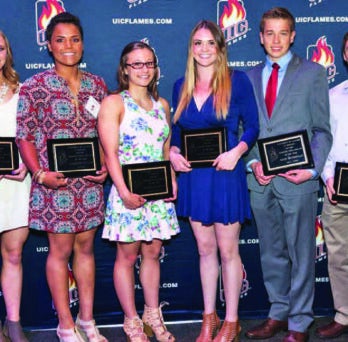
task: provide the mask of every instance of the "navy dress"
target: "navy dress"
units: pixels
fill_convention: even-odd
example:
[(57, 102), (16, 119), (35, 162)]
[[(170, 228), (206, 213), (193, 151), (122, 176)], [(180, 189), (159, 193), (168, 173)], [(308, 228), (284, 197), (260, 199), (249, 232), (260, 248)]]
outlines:
[[(216, 171), (214, 167), (193, 168), (191, 172), (178, 174), (177, 216), (189, 217), (193, 220), (201, 222), (206, 225), (217, 223), (227, 224), (237, 222), (242, 223), (251, 217), (251, 213), (244, 161), (240, 159), (233, 171)], [(244, 72), (234, 70), (232, 74), (232, 96), (228, 116), (224, 119), (217, 120), (214, 109), (212, 95), (207, 100), (199, 111), (193, 98), (187, 108), (182, 113), (177, 123), (173, 125), (171, 145), (181, 148), (181, 129), (199, 129), (221, 127), (226, 127), (228, 151), (236, 146), (240, 140), (245, 142), (250, 149), (257, 139), (259, 131), (258, 114), (257, 107), (251, 83)], [(175, 111), (179, 100), (180, 92), (184, 79), (176, 81), (173, 91), (173, 106)], [(239, 134), (240, 122), (244, 131)]]

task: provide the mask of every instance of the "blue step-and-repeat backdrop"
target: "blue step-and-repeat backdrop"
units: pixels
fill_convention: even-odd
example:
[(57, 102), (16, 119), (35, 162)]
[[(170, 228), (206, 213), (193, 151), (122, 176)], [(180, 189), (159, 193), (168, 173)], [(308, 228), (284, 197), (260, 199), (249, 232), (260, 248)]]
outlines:
[[(144, 40), (154, 47), (159, 60), (160, 72), (159, 88), (161, 95), (170, 101), (173, 82), (183, 75), (186, 62), (187, 45), (191, 29), (201, 18), (210, 19), (219, 24), (224, 33), (228, 46), (230, 66), (245, 71), (264, 60), (264, 53), (259, 41), (259, 21), (263, 12), (274, 6), (285, 6), (295, 15), (297, 35), (293, 49), (298, 54), (326, 66), (328, 83), (331, 88), (346, 79), (346, 70), (343, 64), (340, 50), (343, 33), (348, 31), (348, 0), (267, 0), (263, 1), (247, 0), (39, 0), (0, 0), (0, 27), (9, 37), (13, 49), (16, 69), (19, 73), (22, 81), (36, 73), (52, 67), (45, 43), (45, 27), (52, 16), (61, 11), (68, 11), (79, 16), (85, 30), (85, 50), (81, 68), (102, 76), (111, 91), (116, 88), (116, 68), (122, 48), (130, 41)], [(197, 251), (189, 223), (181, 221), (182, 233), (164, 246), (161, 255), (161, 280), (160, 299), (171, 303), (165, 309), (165, 319), (170, 320), (191, 320), (200, 319), (203, 306), (200, 285)], [(24, 249), (24, 280), (21, 317), (23, 326), (35, 328), (57, 326), (56, 314), (46, 282), (45, 264), (49, 246), (45, 235), (32, 231)], [(240, 302), (240, 318), (264, 318), (268, 311), (268, 302), (262, 279), (260, 264), (258, 239), (255, 226), (252, 222), (243, 227), (240, 238), (240, 250), (244, 267), (244, 276)], [(117, 324), (123, 322), (123, 315), (114, 291), (112, 276), (114, 259), (116, 254), (115, 245), (101, 239), (99, 230), (95, 241), (96, 275), (95, 318), (99, 324)], [(314, 310), (317, 315), (330, 315), (333, 311), (327, 267), (326, 252), (319, 215), (315, 228), (317, 248), (316, 263), (316, 292)], [(77, 312), (79, 301), (73, 274), (71, 274), (69, 285), (72, 311)], [(143, 308), (142, 291), (138, 276), (136, 276), (136, 299), (139, 311)], [(219, 311), (224, 309), (224, 289), (220, 278), (217, 298)], [(0, 300), (1, 317), (4, 317), (4, 304)], [(318, 195), (319, 214), (323, 196)], [(107, 194), (110, 183), (105, 188)]]

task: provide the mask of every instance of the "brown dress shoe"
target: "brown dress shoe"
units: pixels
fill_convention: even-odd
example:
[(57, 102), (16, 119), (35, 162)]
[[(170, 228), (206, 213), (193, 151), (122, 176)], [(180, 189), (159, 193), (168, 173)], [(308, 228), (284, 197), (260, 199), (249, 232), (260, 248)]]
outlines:
[(335, 338), (340, 336), (345, 333), (348, 333), (348, 325), (343, 325), (335, 321), (332, 321), (332, 322), (324, 326), (317, 328), (315, 333), (317, 337), (325, 339), (326, 338)]
[(274, 320), (270, 318), (269, 317), (266, 321), (252, 329), (246, 332), (246, 337), (250, 339), (265, 339), (270, 338), (277, 334), (277, 333), (281, 331), (285, 331), (288, 329), (288, 325), (287, 321)]
[(309, 336), (308, 332), (301, 332), (291, 331), (291, 329), (285, 337), (284, 336), (283, 342), (304, 342), (308, 341), (309, 337)]

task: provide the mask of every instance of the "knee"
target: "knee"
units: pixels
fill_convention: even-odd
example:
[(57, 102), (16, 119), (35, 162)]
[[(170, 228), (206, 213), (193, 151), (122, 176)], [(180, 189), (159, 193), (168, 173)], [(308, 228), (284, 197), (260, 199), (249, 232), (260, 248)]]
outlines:
[(220, 250), (220, 255), (221, 263), (224, 264), (232, 262), (241, 262), (241, 259), (239, 254), (238, 251), (236, 251), (232, 249), (229, 249), (225, 250)]
[(206, 257), (217, 256), (217, 249), (216, 245), (210, 242), (206, 241), (207, 242), (200, 242), (198, 245), (198, 252), (200, 257)]
[(124, 255), (117, 255), (116, 258), (115, 264), (129, 267), (133, 267), (135, 264), (137, 260), (138, 256), (138, 254), (128, 254)]
[(8, 250), (5, 252), (4, 252), (2, 256), (3, 260), (4, 263), (8, 263), (13, 265), (17, 265), (21, 264), (22, 260), (22, 249), (20, 248), (13, 248), (15, 249)]

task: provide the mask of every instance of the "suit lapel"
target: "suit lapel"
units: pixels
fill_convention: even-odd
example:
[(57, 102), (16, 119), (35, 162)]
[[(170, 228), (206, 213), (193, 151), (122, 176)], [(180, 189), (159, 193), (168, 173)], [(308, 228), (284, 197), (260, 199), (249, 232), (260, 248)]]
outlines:
[(273, 111), (272, 116), (273, 118), (273, 115), (277, 115), (277, 109), (281, 107), (283, 102), (287, 96), (289, 92), (289, 90), (293, 84), (299, 70), (300, 59), (295, 55), (294, 55), (290, 61), (288, 66), (280, 88), (277, 97)]

